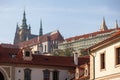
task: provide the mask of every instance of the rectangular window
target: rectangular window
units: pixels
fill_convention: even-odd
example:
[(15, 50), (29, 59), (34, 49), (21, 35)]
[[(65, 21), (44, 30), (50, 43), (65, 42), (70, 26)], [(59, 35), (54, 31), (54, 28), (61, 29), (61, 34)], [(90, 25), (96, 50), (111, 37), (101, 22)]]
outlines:
[(116, 65), (120, 64), (120, 47), (118, 48), (116, 48)]
[(100, 54), (100, 61), (101, 61), (100, 65), (101, 69), (105, 69), (105, 53), (101, 53), (103, 54)]
[(44, 69), (43, 74), (44, 79), (42, 80), (50, 80), (50, 71), (49, 70), (45, 70)]
[(27, 68), (27, 69), (24, 70), (24, 80), (31, 80), (31, 70)]
[(59, 72), (57, 71), (53, 71), (53, 80), (59, 80)]

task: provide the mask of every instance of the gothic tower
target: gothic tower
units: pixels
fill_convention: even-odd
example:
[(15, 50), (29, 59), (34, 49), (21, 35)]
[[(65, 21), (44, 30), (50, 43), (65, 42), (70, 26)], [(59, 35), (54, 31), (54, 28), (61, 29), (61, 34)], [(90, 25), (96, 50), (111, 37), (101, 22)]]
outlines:
[(16, 31), (14, 39), (14, 44), (18, 44), (17, 43), (25, 41), (29, 39), (31, 34), (31, 27), (29, 25), (29, 28), (26, 22), (26, 15), (25, 10), (23, 14), (22, 25), (20, 26), (19, 27), (17, 23)]

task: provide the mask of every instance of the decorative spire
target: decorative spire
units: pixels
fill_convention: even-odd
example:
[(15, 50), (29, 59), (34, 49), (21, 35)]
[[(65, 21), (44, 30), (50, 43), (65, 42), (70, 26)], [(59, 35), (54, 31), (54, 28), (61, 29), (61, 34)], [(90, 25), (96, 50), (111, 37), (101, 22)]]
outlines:
[(117, 30), (119, 27), (116, 19), (115, 26)]
[(17, 32), (19, 28), (19, 27), (17, 22), (16, 28), (16, 32)]
[(42, 36), (43, 34), (42, 23), (42, 18), (40, 21), (40, 25), (39, 36)]
[(107, 26), (106, 25), (104, 17), (103, 18), (103, 19), (100, 29), (102, 31), (108, 30)]
[(27, 28), (26, 17), (25, 9), (23, 15), (22, 26), (20, 27), (24, 28)]
[(29, 29), (31, 35), (31, 27), (29, 23)]

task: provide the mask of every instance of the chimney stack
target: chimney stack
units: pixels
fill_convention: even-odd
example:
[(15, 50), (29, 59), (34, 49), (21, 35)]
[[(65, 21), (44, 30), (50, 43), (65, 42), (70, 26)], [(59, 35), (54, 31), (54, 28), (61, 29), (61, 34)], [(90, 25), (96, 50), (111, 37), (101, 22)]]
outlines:
[(74, 53), (74, 64), (77, 65), (78, 65), (78, 53)]

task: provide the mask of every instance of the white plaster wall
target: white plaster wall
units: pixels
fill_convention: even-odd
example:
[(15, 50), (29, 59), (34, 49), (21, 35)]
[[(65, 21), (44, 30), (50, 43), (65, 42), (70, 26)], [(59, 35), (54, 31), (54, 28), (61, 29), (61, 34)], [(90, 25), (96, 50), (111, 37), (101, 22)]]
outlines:
[[(95, 64), (95, 78), (104, 77), (105, 76), (112, 75), (118, 73), (120, 73), (120, 66), (118, 67), (116, 67), (115, 62), (115, 47), (119, 45), (120, 47), (120, 42), (116, 43), (114, 43), (114, 44), (104, 48), (98, 51), (96, 51)], [(100, 67), (100, 53), (102, 53), (105, 52), (105, 70), (101, 70)]]
[[(46, 70), (46, 68), (28, 68), (32, 70), (31, 73), (31, 80), (43, 80), (43, 70)], [(24, 80), (24, 71), (25, 67), (16, 67), (15, 70), (15, 80), (20, 80), (18, 79), (23, 80)], [(68, 77), (67, 76), (68, 71), (67, 70), (63, 70), (57, 69), (58, 72), (59, 70), (59, 80), (64, 80)], [(50, 70), (50, 80), (52, 80), (52, 71), (54, 71), (54, 69), (47, 69)], [(21, 72), (19, 72), (20, 69)], [(56, 69), (55, 68), (55, 70), (56, 70)]]
[(44, 42), (42, 43), (43, 45), (43, 52), (45, 52), (45, 44), (46, 46), (46, 52), (48, 52), (48, 42)]

